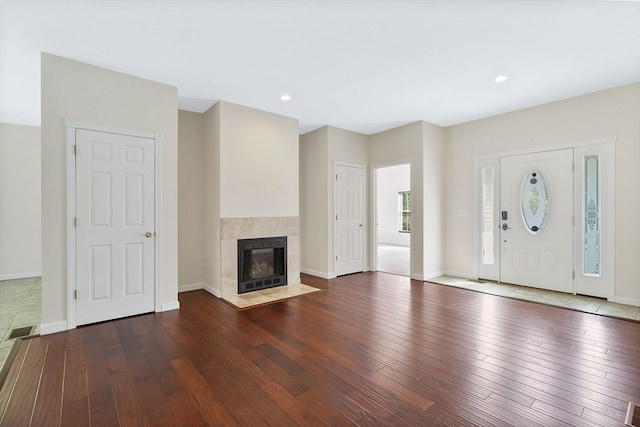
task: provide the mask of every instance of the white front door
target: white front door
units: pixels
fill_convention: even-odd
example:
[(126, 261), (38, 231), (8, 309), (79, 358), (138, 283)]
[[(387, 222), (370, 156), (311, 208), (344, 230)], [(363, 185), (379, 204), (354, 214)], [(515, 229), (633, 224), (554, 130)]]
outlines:
[(335, 275), (343, 275), (364, 271), (364, 174), (363, 167), (359, 166), (336, 165), (335, 170), (336, 181), (335, 190)]
[(502, 157), (500, 161), (500, 279), (503, 282), (531, 286), (550, 290), (573, 293), (573, 149), (566, 149), (522, 155)]
[(78, 129), (76, 133), (76, 284), (77, 288), (76, 305), (77, 325), (86, 324), (154, 311), (155, 286), (154, 267), (154, 223), (155, 219), (154, 202), (154, 139)]

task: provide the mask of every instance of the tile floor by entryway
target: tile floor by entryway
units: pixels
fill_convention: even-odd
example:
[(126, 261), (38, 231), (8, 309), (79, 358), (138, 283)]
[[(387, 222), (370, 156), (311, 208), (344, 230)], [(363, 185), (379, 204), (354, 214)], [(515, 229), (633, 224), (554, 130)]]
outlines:
[(7, 339), (13, 329), (23, 327), (32, 326), (31, 335), (39, 334), (41, 321), (41, 313), (42, 309), (41, 298), (41, 277), (7, 280), (0, 281), (0, 370), (16, 339)]
[(551, 305), (600, 315), (640, 321), (640, 307), (610, 302), (604, 299), (551, 291), (528, 287), (488, 281), (480, 281), (449, 276), (442, 276), (427, 280), (430, 282), (459, 287), (480, 292)]

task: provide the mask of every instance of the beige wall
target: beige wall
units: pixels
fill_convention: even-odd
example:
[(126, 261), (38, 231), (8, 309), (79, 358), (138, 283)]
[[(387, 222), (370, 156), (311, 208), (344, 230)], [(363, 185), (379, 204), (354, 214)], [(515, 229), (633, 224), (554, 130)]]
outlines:
[(162, 145), (162, 221), (161, 225), (162, 235), (162, 291), (160, 298), (163, 310), (177, 306), (177, 254), (178, 244), (177, 207), (178, 199), (177, 88), (46, 54), (42, 54), (41, 60), (42, 174), (42, 244), (43, 332), (52, 332), (66, 328), (67, 309), (66, 305), (67, 287), (66, 228), (70, 217), (66, 211), (66, 136), (64, 122), (66, 118), (90, 123), (126, 129), (160, 132), (165, 136)]
[[(301, 193), (300, 197), (301, 215), (301, 272), (327, 278), (335, 277), (334, 219), (334, 168), (336, 163), (345, 163), (364, 166), (365, 184), (368, 180), (368, 136), (361, 134), (329, 126), (325, 126), (300, 137), (300, 173)], [(368, 215), (368, 196), (365, 192), (365, 251), (364, 270), (370, 269), (369, 239), (368, 234), (369, 224)]]
[(445, 130), (438, 126), (425, 122), (421, 122), (423, 135), (423, 172), (423, 193), (417, 196), (417, 203), (422, 202), (424, 214), (423, 219), (424, 228), (423, 247), (423, 274), (425, 279), (436, 277), (442, 275), (444, 271), (444, 258), (443, 254), (445, 245), (445, 194), (449, 191), (448, 184), (445, 180), (444, 160), (445, 156)]
[[(221, 100), (203, 114), (204, 158), (204, 261), (204, 271), (205, 289), (217, 296), (230, 296), (223, 293), (222, 279), (228, 271), (222, 269), (221, 260), (229, 253), (221, 254), (222, 233), (221, 219), (295, 218), (296, 227), (295, 236), (290, 238), (288, 244), (288, 258), (299, 256), (299, 237), (297, 228), (299, 213), (299, 169), (298, 120), (227, 102)], [(299, 262), (296, 257), (296, 269), (290, 273), (299, 277)]]
[[(364, 165), (366, 173), (365, 270), (371, 269), (372, 259), (373, 210), (372, 206), (371, 167), (404, 163), (411, 163), (412, 203), (413, 229), (411, 235), (411, 276), (417, 279), (436, 276), (442, 273), (442, 238), (444, 182), (443, 160), (444, 156), (444, 129), (423, 121), (407, 125), (369, 136), (328, 126), (324, 127), (300, 137), (302, 154), (301, 159), (301, 181), (307, 193), (301, 196), (304, 215), (301, 219), (303, 237), (302, 271), (325, 277), (334, 277), (334, 218), (333, 195), (334, 186), (333, 169), (336, 162)], [(428, 188), (432, 197), (431, 204), (425, 208), (423, 201), (423, 188)], [(326, 151), (326, 168), (317, 165), (323, 160)], [(321, 210), (327, 213), (323, 220), (318, 214)], [(316, 182), (324, 176), (326, 184)], [(425, 215), (428, 215), (428, 227), (425, 228)], [(307, 249), (315, 241), (318, 247)], [(324, 242), (326, 238), (326, 246), (320, 246), (319, 242)], [(313, 215), (314, 224), (307, 215)], [(426, 164), (428, 169), (422, 167)]]
[(204, 282), (204, 197), (204, 155), (203, 114), (179, 110), (178, 115), (178, 247), (178, 286), (184, 290), (188, 284), (202, 286)]
[(299, 215), (298, 120), (227, 102), (220, 101), (220, 155), (223, 160), (220, 164), (220, 216), (229, 218), (236, 217), (282, 217)]
[(327, 167), (330, 172), (326, 178), (328, 187), (327, 212), (328, 230), (328, 253), (329, 259), (328, 270), (330, 277), (335, 275), (334, 263), (335, 255), (334, 187), (335, 181), (333, 173), (335, 164), (339, 162), (364, 166), (365, 188), (364, 202), (365, 210), (365, 216), (364, 231), (365, 235), (364, 260), (364, 270), (371, 270), (370, 241), (370, 228), (371, 221), (368, 215), (368, 209), (370, 197), (369, 190), (368, 147), (368, 136), (358, 133), (329, 126), (327, 127), (328, 151)]
[(211, 293), (219, 297), (221, 288), (220, 277), (220, 171), (220, 102), (216, 104), (203, 114), (203, 129), (204, 145), (203, 149), (204, 171), (203, 175), (204, 179), (203, 187), (204, 195), (202, 193), (204, 213), (203, 223), (204, 239), (204, 256), (203, 263), (205, 288)]
[(39, 127), (0, 123), (0, 280), (39, 276), (42, 268), (41, 248), (41, 134)]
[[(446, 130), (446, 191), (445, 202), (447, 243), (445, 247), (445, 263), (448, 271), (470, 276), (474, 273), (473, 212), (474, 189), (473, 168), (474, 156), (479, 156), (571, 144), (612, 136), (616, 137), (615, 179), (616, 183), (615, 201), (616, 247), (616, 299), (620, 302), (640, 302), (640, 220), (640, 95), (640, 82), (544, 105), (451, 127)], [(467, 212), (466, 216), (460, 216), (459, 212)]]
[(424, 233), (423, 181), (423, 164), (424, 160), (423, 153), (423, 122), (416, 122), (407, 125), (369, 136), (370, 149), (369, 154), (369, 163), (372, 167), (386, 165), (404, 163), (411, 163), (412, 218), (411, 249), (411, 277), (418, 279), (424, 279)]
[(332, 257), (329, 253), (329, 223), (328, 218), (329, 214), (328, 176), (330, 175), (328, 157), (328, 126), (319, 129), (300, 136), (300, 147), (299, 151), (300, 161), (300, 212), (301, 266), (302, 272), (325, 278), (329, 270), (329, 261)]

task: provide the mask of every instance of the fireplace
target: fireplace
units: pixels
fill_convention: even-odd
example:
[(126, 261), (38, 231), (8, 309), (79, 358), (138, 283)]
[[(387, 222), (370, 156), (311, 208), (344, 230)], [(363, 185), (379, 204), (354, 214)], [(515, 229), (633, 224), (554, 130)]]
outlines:
[(274, 237), (249, 239), (238, 239), (238, 294), (274, 287), (287, 285), (287, 236)]

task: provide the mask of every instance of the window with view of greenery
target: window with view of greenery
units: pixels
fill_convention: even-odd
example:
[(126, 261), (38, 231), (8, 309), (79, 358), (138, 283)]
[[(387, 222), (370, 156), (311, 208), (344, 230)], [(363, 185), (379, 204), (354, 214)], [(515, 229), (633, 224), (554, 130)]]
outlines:
[(411, 201), (410, 191), (403, 191), (398, 193), (399, 217), (399, 232), (410, 232)]

